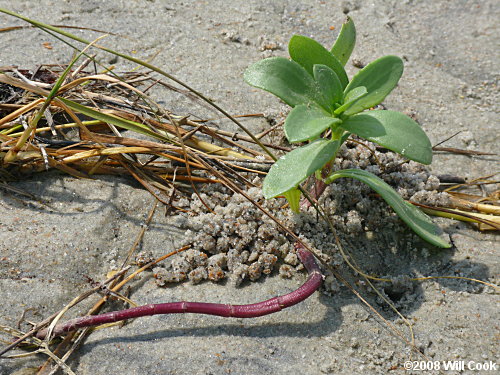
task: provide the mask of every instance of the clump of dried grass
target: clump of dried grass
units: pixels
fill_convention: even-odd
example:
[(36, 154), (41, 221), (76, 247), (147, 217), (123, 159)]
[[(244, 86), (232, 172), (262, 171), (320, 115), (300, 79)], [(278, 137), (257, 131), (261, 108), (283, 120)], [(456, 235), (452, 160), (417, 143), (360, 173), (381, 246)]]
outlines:
[[(43, 65), (35, 72), (3, 66), (0, 78), (0, 160), (3, 164), (1, 169), (3, 180), (11, 180), (23, 173), (31, 173), (56, 168), (77, 177), (90, 177), (95, 174), (116, 174), (132, 176), (164, 204), (172, 204), (173, 192), (180, 193), (184, 187), (194, 183), (220, 183), (209, 170), (213, 167), (243, 185), (252, 185), (240, 172), (262, 174), (271, 162), (269, 158), (252, 149), (234, 141), (229, 133), (208, 126), (202, 121), (195, 121), (163, 109), (146, 95), (143, 90), (160, 82), (149, 73), (131, 72), (119, 75), (90, 73), (84, 69), (91, 60), (89, 59), (69, 73), (35, 128), (31, 128), (30, 124), (41, 109), (52, 85), (61, 77), (64, 67)], [(19, 147), (19, 141), (29, 130), (27, 141)], [(13, 156), (10, 161), (6, 159), (10, 152)], [(199, 162), (200, 158), (205, 161), (204, 166)]]

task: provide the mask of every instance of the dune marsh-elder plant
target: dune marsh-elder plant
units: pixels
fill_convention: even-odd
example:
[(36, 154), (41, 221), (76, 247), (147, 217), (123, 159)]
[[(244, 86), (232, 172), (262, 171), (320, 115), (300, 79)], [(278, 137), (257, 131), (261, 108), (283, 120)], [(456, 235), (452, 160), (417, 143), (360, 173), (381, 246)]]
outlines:
[(290, 143), (307, 143), (280, 157), (271, 168), (263, 183), (263, 194), (268, 199), (284, 195), (293, 211), (299, 212), (301, 191), (298, 186), (310, 176), (315, 174), (316, 179), (328, 184), (341, 177), (354, 178), (370, 186), (391, 206), (403, 221), (421, 237), (435, 246), (446, 247), (451, 246), (439, 236), (440, 230), (422, 211), (404, 200), (382, 179), (366, 171), (358, 169), (347, 169), (330, 172), (330, 168), (342, 143), (352, 134), (378, 144), (407, 158), (425, 164), (430, 164), (432, 160), (432, 149), (429, 139), (419, 125), (403, 113), (389, 110), (369, 110), (382, 102), (397, 84), (403, 72), (403, 61), (397, 56), (384, 56), (368, 64), (349, 80), (344, 67), (350, 56), (355, 44), (356, 32), (352, 19), (347, 18), (333, 47), (329, 50), (313, 39), (295, 34), (289, 42), (288, 48), (291, 59), (280, 57), (273, 57), (262, 60), (249, 67), (244, 74), (245, 81), (251, 85), (265, 90), (277, 96), (292, 108), (284, 123), (285, 136)]

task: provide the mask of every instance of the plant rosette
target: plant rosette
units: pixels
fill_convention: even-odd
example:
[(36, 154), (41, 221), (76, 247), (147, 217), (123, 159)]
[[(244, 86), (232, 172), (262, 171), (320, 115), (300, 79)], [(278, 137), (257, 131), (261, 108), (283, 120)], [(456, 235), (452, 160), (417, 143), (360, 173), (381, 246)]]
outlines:
[(396, 86), (403, 72), (403, 62), (401, 58), (391, 55), (379, 58), (367, 65), (349, 80), (344, 67), (350, 56), (355, 44), (356, 30), (352, 19), (348, 18), (343, 25), (338, 37), (332, 48), (328, 50), (315, 40), (301, 35), (294, 35), (289, 42), (288, 48), (291, 59), (280, 57), (267, 58), (252, 65), (245, 71), (244, 78), (247, 83), (272, 93), (292, 107), (284, 123), (284, 133), (290, 143), (307, 143), (280, 157), (273, 165), (263, 183), (263, 193), (266, 199), (283, 196), (287, 199), (293, 211), (298, 212), (301, 193), (298, 186), (311, 175), (328, 184), (341, 177), (355, 178), (371, 187), (390, 205), (404, 222), (422, 238), (435, 246), (446, 248), (451, 245), (440, 237), (441, 231), (426, 214), (400, 197), (391, 187), (378, 177), (368, 172), (357, 169), (338, 170), (330, 174), (328, 166), (335, 158), (340, 147), (352, 134), (375, 143), (399, 154), (408, 159), (425, 164), (430, 164), (432, 160), (432, 147), (427, 135), (415, 121), (400, 112), (388, 110), (369, 110), (382, 102)]

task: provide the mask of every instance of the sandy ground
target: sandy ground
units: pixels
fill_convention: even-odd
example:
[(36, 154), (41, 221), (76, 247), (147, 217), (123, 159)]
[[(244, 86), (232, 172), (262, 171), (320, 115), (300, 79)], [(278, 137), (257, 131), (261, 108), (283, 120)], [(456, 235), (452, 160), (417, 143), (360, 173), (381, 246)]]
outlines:
[[(326, 45), (331, 45), (347, 12), (355, 19), (359, 40), (352, 57), (366, 63), (382, 55), (395, 54), (405, 58), (405, 72), (399, 86), (384, 103), (390, 108), (413, 114), (428, 133), (433, 145), (459, 131), (463, 132), (445, 145), (498, 153), (498, 136), (499, 6), (497, 1), (278, 1), (120, 1), (28, 1), (0, 0), (0, 6), (47, 23), (84, 26), (119, 33), (122, 37), (107, 37), (103, 44), (145, 59), (158, 52), (153, 62), (206, 94), (231, 113), (279, 113), (280, 105), (276, 98), (245, 85), (241, 75), (248, 65), (272, 54), (286, 56), (286, 42), (295, 33), (311, 36)], [(403, 374), (432, 372), (403, 370), (404, 361), (421, 359), (374, 318), (353, 294), (341, 286), (336, 294), (329, 296), (318, 293), (302, 304), (274, 315), (248, 320), (189, 315), (143, 318), (124, 327), (95, 331), (69, 363), (76, 374), (360, 374)], [(37, 321), (62, 307), (88, 287), (85, 275), (101, 280), (108, 270), (123, 259), (145, 219), (152, 201), (148, 193), (129, 180), (107, 176), (86, 182), (55, 173), (45, 173), (14, 184), (49, 203), (50, 209), (0, 192), (0, 323), (13, 326), (27, 307), (38, 309), (30, 318)], [(413, 322), (417, 345), (432, 361), (500, 362), (498, 297), (492, 290), (470, 282), (452, 280), (418, 283), (397, 301), (398, 308)], [(393, 257), (381, 243), (373, 263), (390, 263), (395, 276), (411, 273), (466, 276), (498, 283), (499, 269), (497, 235), (477, 232), (465, 224), (440, 220), (441, 227), (451, 236), (454, 246), (451, 250), (421, 249), (411, 256)], [(196, 300), (238, 303), (253, 302), (290, 291), (305, 279), (301, 273), (289, 281), (274, 275), (239, 288), (223, 283), (182, 284), (159, 289), (149, 277), (135, 284), (131, 297), (139, 304), (163, 301)], [(40, 31), (26, 29), (0, 34), (0, 64), (32, 68), (41, 63), (67, 63), (71, 57), (70, 48)], [(432, 172), (477, 178), (495, 172), (495, 158), (436, 154)], [(183, 232), (158, 212), (142, 246), (159, 256), (178, 246)], [(167, 93), (158, 93), (165, 106), (180, 114), (210, 115), (210, 111)], [(0, 360), (0, 374), (9, 374), (42, 364), (42, 356), (20, 360)], [(386, 318), (407, 333), (405, 325), (362, 284), (360, 291)], [(0, 27), (25, 24), (16, 19), (0, 14)], [(268, 125), (262, 120), (246, 123), (258, 132)], [(134, 67), (120, 59), (116, 64), (123, 70)], [(99, 34), (87, 31), (74, 31), (91, 39)], [(99, 53), (99, 57), (109, 64), (113, 57)], [(221, 127), (235, 130), (228, 122), (221, 122)], [(272, 44), (282, 49), (261, 51)], [(496, 373), (467, 370), (461, 373)], [(348, 63), (350, 76), (357, 70)], [(53, 49), (44, 48), (43, 43), (50, 42)]]

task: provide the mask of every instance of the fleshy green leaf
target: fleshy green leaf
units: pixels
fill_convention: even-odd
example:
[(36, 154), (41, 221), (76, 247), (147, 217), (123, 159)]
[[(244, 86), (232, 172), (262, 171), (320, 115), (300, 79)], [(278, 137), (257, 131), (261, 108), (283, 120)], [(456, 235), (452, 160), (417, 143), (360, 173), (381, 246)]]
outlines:
[(345, 66), (352, 52), (355, 45), (356, 37), (356, 31), (354, 23), (352, 19), (349, 16), (346, 21), (343, 25), (335, 43), (331, 49), (331, 53), (335, 56), (342, 65)]
[(320, 103), (323, 107), (331, 112), (333, 111), (333, 105), (341, 101), (343, 97), (343, 91), (342, 86), (338, 77), (334, 71), (327, 66), (320, 64), (316, 64), (313, 68), (313, 75), (318, 85), (323, 97), (324, 103)]
[(263, 183), (263, 194), (266, 199), (272, 198), (282, 194), (296, 187), (308, 177), (323, 166), (334, 157), (339, 147), (339, 142), (323, 139), (319, 139), (303, 147), (298, 148), (281, 157), (271, 168)]
[(290, 57), (306, 69), (311, 76), (313, 75), (313, 69), (314, 65), (319, 64), (325, 65), (332, 69), (338, 77), (344, 89), (348, 83), (348, 78), (343, 66), (332, 53), (331, 53), (318, 42), (310, 38), (299, 35), (294, 35), (291, 39), (288, 46)]
[(387, 55), (372, 62), (358, 72), (353, 78), (344, 91), (346, 94), (355, 88), (362, 86), (366, 87), (368, 94), (343, 113), (346, 115), (351, 115), (360, 112), (365, 109), (370, 108), (380, 103), (394, 88), (397, 84), (403, 72), (403, 61), (397, 56)]
[(344, 177), (349, 177), (354, 178), (368, 185), (380, 195), (394, 210), (398, 215), (415, 233), (428, 242), (436, 246), (448, 249), (451, 245), (440, 237), (440, 228), (432, 222), (429, 217), (416, 207), (411, 204), (404, 201), (390, 186), (377, 176), (363, 170), (353, 169), (347, 169), (334, 172), (324, 182), (330, 183), (339, 178)]
[(284, 102), (293, 107), (299, 104), (306, 104), (314, 101), (321, 100), (320, 93), (316, 83), (311, 75), (308, 74), (298, 63), (282, 57), (273, 57), (259, 61), (252, 65), (245, 71), (244, 76), (245, 81), (251, 85), (265, 90), (281, 98)]
[(353, 89), (347, 93), (344, 99), (344, 104), (338, 108), (333, 112), (337, 115), (345, 111), (352, 106), (360, 99), (368, 94), (366, 87), (362, 86), (360, 86)]
[(374, 110), (351, 116), (344, 120), (340, 126), (346, 130), (368, 140), (369, 140), (400, 154), (409, 159), (425, 164), (430, 164), (432, 161), (432, 146), (427, 136), (420, 126), (409, 117), (399, 112), (384, 110)]
[(284, 193), (283, 194), (287, 200), (289, 204), (290, 208), (293, 212), (298, 213), (300, 212), (300, 200), (301, 192), (298, 188), (294, 188)]
[(285, 121), (284, 128), (285, 135), (290, 143), (299, 142), (314, 139), (320, 135), (321, 133), (332, 125), (342, 121), (318, 107), (314, 106), (298, 105), (291, 111)]
[(344, 101), (345, 103), (352, 102), (356, 101), (357, 100), (368, 93), (367, 89), (363, 86), (359, 86), (348, 92), (345, 96)]

